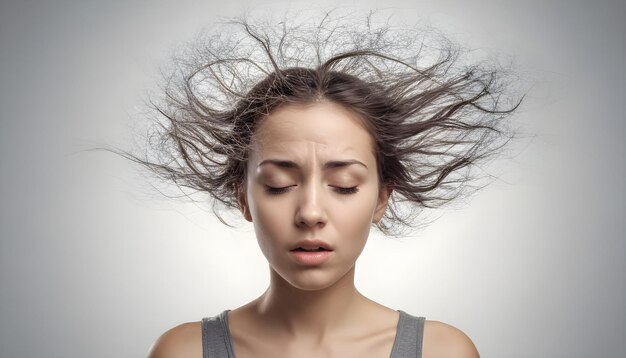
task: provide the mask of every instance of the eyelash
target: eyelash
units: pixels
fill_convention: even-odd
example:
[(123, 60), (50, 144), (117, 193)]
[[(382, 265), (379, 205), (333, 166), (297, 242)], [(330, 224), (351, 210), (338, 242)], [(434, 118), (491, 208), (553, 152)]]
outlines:
[[(286, 187), (275, 188), (275, 187), (266, 186), (266, 192), (272, 195), (278, 195), (286, 192), (289, 191), (290, 186)], [(344, 195), (348, 195), (357, 193), (359, 190), (357, 186), (348, 188), (338, 187), (334, 187), (336, 191), (340, 194)]]
[(335, 187), (335, 189), (338, 193), (348, 195), (357, 193), (359, 190), (357, 186), (348, 188), (339, 187)]
[(272, 195), (278, 195), (284, 193), (288, 191), (290, 187), (284, 187), (278, 188), (267, 186), (266, 187), (266, 192)]

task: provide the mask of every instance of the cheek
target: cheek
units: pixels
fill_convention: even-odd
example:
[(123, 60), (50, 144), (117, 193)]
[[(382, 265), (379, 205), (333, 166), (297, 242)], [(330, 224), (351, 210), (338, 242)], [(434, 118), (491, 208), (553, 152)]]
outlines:
[(332, 220), (334, 225), (342, 237), (349, 237), (353, 238), (354, 242), (364, 245), (369, 234), (372, 222), (375, 202), (373, 194), (363, 195), (357, 199), (350, 199), (340, 205), (337, 205), (332, 212)]
[(271, 255), (272, 246), (277, 244), (281, 246), (288, 243), (279, 242), (280, 239), (284, 240), (288, 240), (288, 232), (291, 215), (289, 211), (289, 206), (285, 201), (277, 200), (269, 200), (263, 197), (266, 194), (258, 192), (253, 192), (249, 200), (250, 211), (253, 219), (253, 224), (259, 245), (266, 256)]

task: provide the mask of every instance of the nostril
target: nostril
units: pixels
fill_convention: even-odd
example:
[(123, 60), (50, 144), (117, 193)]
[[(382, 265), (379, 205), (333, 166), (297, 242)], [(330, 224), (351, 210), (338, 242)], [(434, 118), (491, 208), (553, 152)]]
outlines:
[(308, 229), (306, 230), (316, 227), (320, 227), (320, 228), (325, 226), (325, 220), (313, 220), (311, 221), (301, 220), (296, 223), (296, 227), (300, 228), (301, 229)]
[(302, 228), (311, 227), (322, 225), (326, 222), (326, 217), (320, 212), (309, 212), (307, 213), (303, 212), (299, 212), (296, 216), (295, 221), (297, 226)]

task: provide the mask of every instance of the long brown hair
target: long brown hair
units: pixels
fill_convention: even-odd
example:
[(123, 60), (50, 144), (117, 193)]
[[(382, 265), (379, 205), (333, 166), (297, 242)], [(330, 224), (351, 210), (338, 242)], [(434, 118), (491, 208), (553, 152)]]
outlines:
[(357, 22), (325, 14), (319, 22), (288, 25), (288, 20), (275, 24), (258, 25), (248, 20), (229, 21), (223, 28), (198, 39), (186, 54), (175, 59), (176, 69), (167, 76), (162, 98), (149, 102), (161, 117), (160, 130), (151, 138), (149, 154), (140, 156), (124, 152), (125, 156), (147, 167), (160, 177), (175, 183), (180, 187), (208, 193), (212, 199), (213, 211), (223, 223), (222, 209), (239, 209), (235, 190), (244, 181), (251, 138), (260, 121), (279, 106), (288, 103), (311, 103), (322, 99), (340, 104), (358, 113), (374, 139), (376, 148), (379, 182), (393, 189), (388, 208), (377, 226), (385, 234), (399, 234), (403, 228), (416, 226), (415, 216), (424, 208), (436, 208), (466, 192), (477, 178), (472, 169), (492, 157), (514, 136), (505, 119), (520, 105), (522, 97), (507, 96), (506, 69), (493, 62), (463, 63), (460, 48), (441, 35), (435, 36), (437, 49), (420, 40), (419, 29), (406, 28), (396, 29), (387, 23), (375, 27), (370, 14), (365, 21)]

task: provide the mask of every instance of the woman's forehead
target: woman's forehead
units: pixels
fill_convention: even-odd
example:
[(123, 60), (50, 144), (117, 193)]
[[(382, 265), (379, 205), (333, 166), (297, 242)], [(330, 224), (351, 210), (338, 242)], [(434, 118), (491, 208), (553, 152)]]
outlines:
[(322, 143), (304, 139), (302, 140), (281, 140), (274, 142), (269, 142), (264, 145), (257, 146), (253, 153), (252, 160), (260, 164), (264, 161), (271, 163), (279, 161), (289, 161), (294, 163), (297, 168), (311, 162), (318, 164), (322, 167), (334, 162), (362, 162), (367, 169), (375, 158), (370, 146), (366, 143), (356, 145), (349, 142), (324, 142)]
[(361, 154), (372, 153), (374, 140), (362, 124), (362, 119), (352, 112), (339, 105), (329, 102), (320, 102), (309, 105), (286, 105), (273, 112), (261, 120), (252, 142), (254, 151), (261, 155), (269, 155), (275, 153), (293, 153), (293, 155), (338, 155)]

